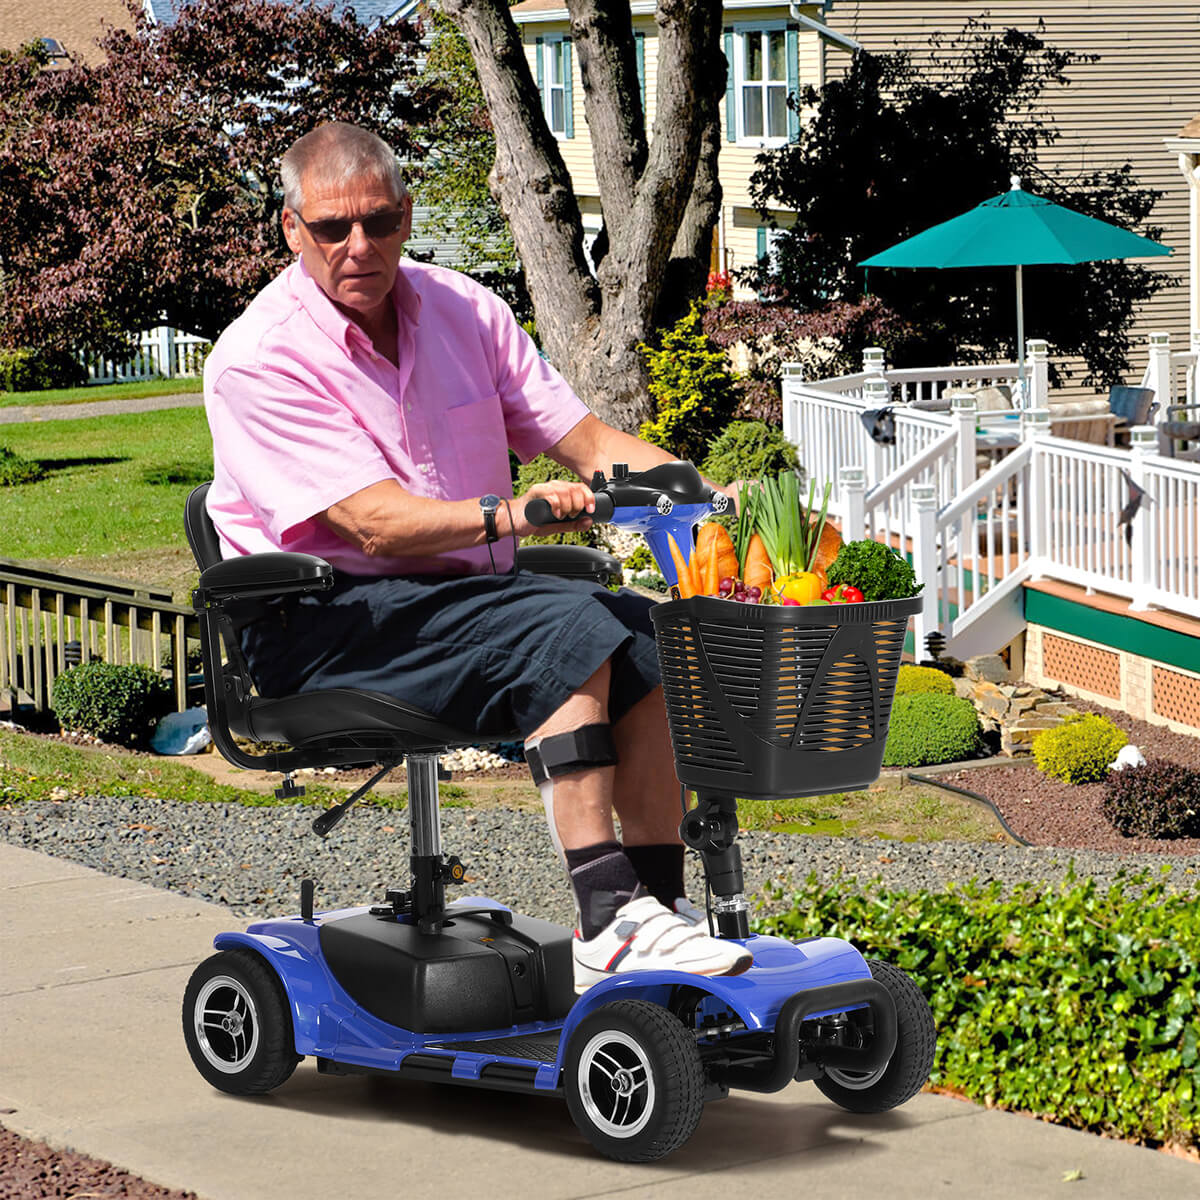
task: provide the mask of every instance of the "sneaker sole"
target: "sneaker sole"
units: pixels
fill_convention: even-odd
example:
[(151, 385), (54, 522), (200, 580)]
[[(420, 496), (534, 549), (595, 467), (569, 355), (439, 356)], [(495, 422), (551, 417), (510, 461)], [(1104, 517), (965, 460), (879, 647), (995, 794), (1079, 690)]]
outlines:
[[(588, 966), (577, 961), (574, 963), (575, 993), (581, 995), (597, 983), (606, 979), (636, 974), (638, 971), (616, 971), (610, 972)], [(721, 978), (734, 977), (746, 972), (753, 964), (753, 957), (748, 954), (743, 959), (739, 959), (731, 968), (724, 970), (692, 970), (684, 973), (713, 978)], [(646, 971), (678, 968), (661, 968), (648, 967), (640, 969)]]

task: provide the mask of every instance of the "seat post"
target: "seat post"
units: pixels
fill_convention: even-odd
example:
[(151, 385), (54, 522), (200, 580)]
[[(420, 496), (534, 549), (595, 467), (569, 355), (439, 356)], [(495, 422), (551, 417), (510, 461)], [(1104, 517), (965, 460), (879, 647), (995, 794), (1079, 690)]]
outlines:
[(413, 873), (412, 912), (423, 932), (434, 932), (440, 927), (444, 912), (444, 885), (441, 847), (438, 781), (438, 755), (429, 753), (414, 753), (406, 757), (411, 838), (411, 865)]

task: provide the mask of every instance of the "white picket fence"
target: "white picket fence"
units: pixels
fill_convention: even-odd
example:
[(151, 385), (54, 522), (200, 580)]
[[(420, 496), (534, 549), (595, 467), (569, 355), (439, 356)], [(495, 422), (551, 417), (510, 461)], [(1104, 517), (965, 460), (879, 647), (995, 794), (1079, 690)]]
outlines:
[(132, 381), (162, 377), (169, 378), (196, 376), (201, 374), (204, 359), (210, 346), (209, 342), (201, 336), (178, 331), (168, 326), (162, 325), (139, 334), (139, 348), (132, 358), (121, 362), (99, 356), (80, 355), (81, 360), (87, 368), (88, 383), (96, 384)]
[[(1049, 577), (1129, 599), (1134, 609), (1157, 607), (1200, 617), (1200, 463), (1162, 457), (1155, 427), (1134, 428), (1129, 449), (1053, 437), (1046, 405), (1044, 357), (1027, 379), (1031, 407), (1009, 412), (978, 412), (973, 388), (1013, 382), (1013, 364), (903, 372), (872, 370), (839, 379), (805, 383), (794, 368), (784, 368), (784, 433), (798, 445), (804, 467), (815, 479), (837, 481), (829, 509), (841, 522), (845, 538), (872, 537), (911, 555), (926, 601), (913, 629), (919, 648), (934, 629), (946, 636), (948, 651), (960, 657), (999, 649), (1023, 629), (1021, 584), (1033, 577)], [(887, 446), (872, 438), (861, 414), (890, 406), (896, 444)], [(904, 395), (949, 402), (949, 412), (922, 411), (907, 406)], [(1174, 362), (1178, 398), (1192, 382), (1187, 363)], [(1137, 487), (1146, 496), (1126, 522), (1121, 518)]]

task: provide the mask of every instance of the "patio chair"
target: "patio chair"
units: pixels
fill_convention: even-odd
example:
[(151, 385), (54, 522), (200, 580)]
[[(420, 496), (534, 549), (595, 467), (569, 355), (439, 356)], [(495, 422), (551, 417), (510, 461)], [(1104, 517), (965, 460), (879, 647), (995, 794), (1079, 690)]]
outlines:
[(1165, 437), (1168, 455), (1173, 458), (1200, 461), (1200, 404), (1177, 404), (1166, 406), (1166, 418), (1160, 426), (1160, 433)]
[(1155, 399), (1155, 392), (1152, 388), (1115, 385), (1110, 388), (1108, 400), (1109, 408), (1117, 420), (1114, 426), (1114, 433), (1120, 440), (1120, 444), (1129, 445), (1129, 432), (1134, 426), (1149, 425), (1159, 406)]

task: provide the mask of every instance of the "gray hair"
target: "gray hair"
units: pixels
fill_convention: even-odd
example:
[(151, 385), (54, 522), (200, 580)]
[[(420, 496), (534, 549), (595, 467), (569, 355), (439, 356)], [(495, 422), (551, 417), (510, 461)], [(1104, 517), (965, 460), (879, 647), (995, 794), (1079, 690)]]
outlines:
[(298, 212), (303, 204), (303, 180), (311, 175), (336, 184), (365, 174), (391, 186), (398, 202), (406, 198), (407, 192), (394, 151), (378, 136), (357, 126), (343, 122), (330, 122), (316, 128), (296, 140), (281, 157), (280, 170), (286, 208)]

